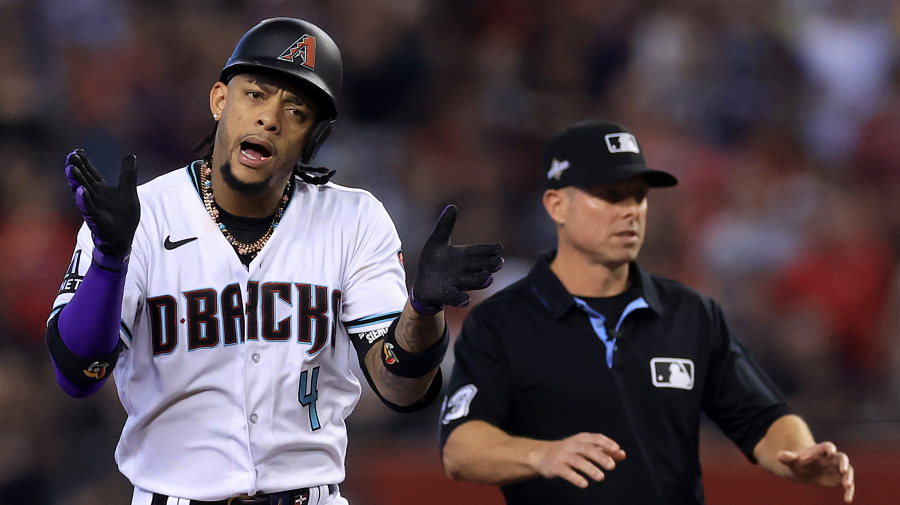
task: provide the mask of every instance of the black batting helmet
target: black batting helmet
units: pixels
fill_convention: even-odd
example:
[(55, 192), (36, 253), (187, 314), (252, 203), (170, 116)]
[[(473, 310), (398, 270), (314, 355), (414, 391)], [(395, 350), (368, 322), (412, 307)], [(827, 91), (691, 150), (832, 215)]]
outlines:
[(243, 35), (221, 72), (219, 80), (227, 84), (231, 78), (240, 73), (253, 72), (272, 73), (296, 85), (315, 101), (320, 111), (319, 122), (311, 132), (301, 160), (306, 165), (333, 129), (334, 120), (337, 115), (337, 103), (336, 98), (341, 86), (343, 74), (341, 54), (333, 39), (316, 25), (303, 20), (285, 17), (265, 19)]

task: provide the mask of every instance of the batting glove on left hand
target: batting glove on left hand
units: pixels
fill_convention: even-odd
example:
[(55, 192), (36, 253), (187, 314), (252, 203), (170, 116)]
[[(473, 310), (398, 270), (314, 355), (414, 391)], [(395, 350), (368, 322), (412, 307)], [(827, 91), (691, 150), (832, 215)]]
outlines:
[(117, 187), (109, 186), (87, 157), (83, 150), (79, 149), (67, 155), (66, 177), (73, 192), (76, 204), (91, 231), (95, 247), (108, 257), (123, 257), (129, 252), (140, 217), (140, 207), (136, 186), (136, 157), (132, 154), (123, 159)]
[(410, 303), (418, 313), (428, 315), (436, 314), (447, 305), (461, 307), (468, 305), (470, 298), (464, 291), (484, 289), (492, 284), (493, 278), (492, 273), (496, 272), (502, 267), (503, 259), (500, 255), (502, 247), (499, 243), (464, 246), (451, 244), (450, 237), (457, 215), (457, 207), (449, 204), (442, 213), (432, 233), (421, 251), (417, 267), (416, 277), (411, 290)]

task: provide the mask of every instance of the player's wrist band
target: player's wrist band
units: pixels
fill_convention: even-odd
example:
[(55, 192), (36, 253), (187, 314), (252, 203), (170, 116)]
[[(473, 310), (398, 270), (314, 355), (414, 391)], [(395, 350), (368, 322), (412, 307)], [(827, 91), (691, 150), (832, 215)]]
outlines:
[(390, 326), (383, 342), (382, 359), (386, 369), (391, 373), (400, 377), (409, 378), (419, 378), (436, 369), (442, 362), (449, 345), (449, 331), (445, 323), (441, 338), (429, 348), (422, 351), (413, 353), (405, 350), (397, 343), (395, 331), (400, 318), (398, 317)]

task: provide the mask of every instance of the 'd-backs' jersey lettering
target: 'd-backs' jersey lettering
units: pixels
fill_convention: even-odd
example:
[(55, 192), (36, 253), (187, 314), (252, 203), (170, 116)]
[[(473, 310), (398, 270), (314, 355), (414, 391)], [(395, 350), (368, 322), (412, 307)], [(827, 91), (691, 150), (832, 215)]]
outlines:
[[(262, 313), (262, 339), (268, 341), (287, 341), (295, 332), (299, 343), (310, 344), (307, 353), (311, 355), (320, 351), (334, 334), (336, 326), (330, 315), (341, 299), (340, 290), (330, 290), (325, 286), (313, 286), (297, 283), (293, 287), (288, 283), (266, 283), (262, 288), (262, 294), (256, 293), (260, 283), (248, 283), (248, 303), (244, 303), (237, 284), (228, 285), (219, 296), (212, 288), (181, 293), (186, 307), (184, 311), (178, 308), (175, 296), (167, 295), (147, 299), (150, 315), (150, 330), (153, 337), (155, 355), (168, 354), (178, 345), (179, 338), (186, 339), (190, 351), (201, 349), (244, 343), (248, 334), (251, 341), (259, 340), (259, 326), (256, 322), (256, 314)], [(297, 307), (286, 318), (276, 319), (278, 304)], [(182, 311), (188, 315), (181, 322), (176, 319)], [(179, 336), (178, 330), (182, 326), (187, 334)], [(256, 307), (261, 297), (263, 301), (260, 307)], [(253, 323), (245, 328), (248, 321)]]

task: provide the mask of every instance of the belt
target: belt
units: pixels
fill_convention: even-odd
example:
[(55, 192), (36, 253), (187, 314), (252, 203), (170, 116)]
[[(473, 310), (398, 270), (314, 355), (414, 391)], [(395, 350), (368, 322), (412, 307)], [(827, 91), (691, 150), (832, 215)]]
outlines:
[[(303, 488), (287, 491), (267, 494), (263, 493), (252, 496), (242, 496), (229, 498), (224, 500), (210, 501), (190, 500), (190, 505), (309, 505), (310, 492), (308, 488)], [(169, 497), (165, 495), (154, 493), (151, 505), (166, 505)]]

